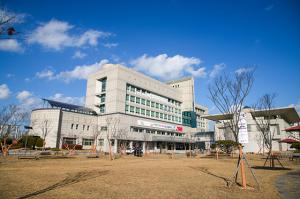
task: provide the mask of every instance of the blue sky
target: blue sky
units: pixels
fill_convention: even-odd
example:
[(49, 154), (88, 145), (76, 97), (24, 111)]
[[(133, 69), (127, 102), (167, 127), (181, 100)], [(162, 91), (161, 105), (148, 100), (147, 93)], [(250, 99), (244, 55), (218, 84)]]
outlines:
[(83, 103), (86, 86), (86, 76), (106, 63), (121, 63), (163, 81), (189, 75), (193, 75), (195, 79), (195, 89), (197, 102), (210, 108), (212, 114), (217, 112), (208, 98), (207, 86), (218, 74), (227, 73), (233, 73), (239, 69), (256, 67), (255, 76), (255, 82), (251, 93), (247, 100), (248, 105), (254, 104), (260, 96), (266, 93), (277, 93), (276, 106), (284, 106), (295, 105), (299, 111), (300, 105), (299, 79), (300, 67), (300, 1), (178, 1), (120, 1), (58, 1), (12, 0), (0, 2), (1, 8), (9, 15), (19, 16), (13, 25), (22, 33), (16, 40), (0, 40), (0, 105), (15, 103), (30, 107), (34, 106), (39, 102), (38, 98), (50, 98), (72, 103)]

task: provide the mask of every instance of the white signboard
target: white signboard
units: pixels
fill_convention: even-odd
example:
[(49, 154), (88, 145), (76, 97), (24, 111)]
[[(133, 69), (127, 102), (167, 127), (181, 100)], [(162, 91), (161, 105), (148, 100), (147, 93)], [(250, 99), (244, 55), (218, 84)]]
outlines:
[(239, 130), (238, 139), (239, 143), (243, 144), (248, 143), (248, 135), (247, 126), (246, 115), (243, 111), (242, 113), (241, 111), (238, 123)]
[(169, 124), (157, 123), (141, 120), (137, 120), (137, 123), (139, 126), (143, 126), (151, 128), (157, 128), (164, 129), (172, 131), (182, 132), (183, 131), (183, 127), (179, 125), (173, 125)]

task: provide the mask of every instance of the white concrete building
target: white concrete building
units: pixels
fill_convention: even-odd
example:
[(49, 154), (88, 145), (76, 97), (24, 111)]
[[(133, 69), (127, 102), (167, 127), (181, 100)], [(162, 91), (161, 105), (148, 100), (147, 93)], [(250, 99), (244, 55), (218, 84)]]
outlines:
[[(199, 105), (197, 105), (195, 110), (194, 91), (194, 82), (193, 78), (186, 78), (166, 83), (161, 82), (136, 71), (120, 65), (107, 64), (100, 70), (89, 76), (87, 83), (86, 98), (85, 107), (78, 106), (57, 102), (50, 100), (44, 100), (50, 106), (32, 111), (31, 120), (34, 134), (43, 135), (45, 131), (45, 120), (48, 126), (46, 141), (46, 146), (51, 147), (60, 147), (65, 143), (84, 145), (83, 148), (91, 148), (95, 141), (98, 149), (108, 151), (108, 140), (106, 135), (109, 134), (116, 152), (120, 143), (124, 144), (128, 147), (138, 145), (149, 151), (155, 151), (170, 150), (173, 143), (176, 143), (176, 150), (183, 150), (185, 142), (194, 142), (191, 136), (199, 131), (206, 131), (208, 127), (206, 119), (202, 119), (200, 115), (207, 114), (207, 108)], [(117, 128), (116, 132), (112, 132), (112, 121), (115, 121)]]
[[(300, 119), (294, 107), (288, 107), (286, 108), (275, 108), (270, 111), (272, 119), (271, 120), (270, 130), (274, 135), (272, 142), (273, 151), (285, 151), (289, 149), (289, 144), (278, 142), (281, 140), (288, 137), (288, 133), (284, 130), (288, 128), (295, 124), (300, 122)], [(261, 132), (260, 132), (256, 122), (255, 122), (254, 118), (258, 119), (265, 120), (266, 115), (266, 111), (256, 110), (251, 109), (246, 107), (242, 110), (245, 114), (247, 125), (248, 134), (248, 138), (249, 142), (247, 144), (243, 144), (245, 152), (249, 152), (260, 153), (268, 151), (264, 145)], [(232, 132), (229, 127), (226, 127), (226, 122), (234, 116), (231, 114), (217, 114), (215, 115), (209, 115), (203, 116), (207, 119), (212, 120), (216, 122), (215, 127), (215, 140), (235, 140)]]

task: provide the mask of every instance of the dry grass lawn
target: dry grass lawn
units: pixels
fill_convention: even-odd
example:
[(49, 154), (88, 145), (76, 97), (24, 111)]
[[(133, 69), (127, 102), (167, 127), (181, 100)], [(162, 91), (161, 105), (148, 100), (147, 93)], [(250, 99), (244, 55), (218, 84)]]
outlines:
[[(11, 157), (4, 159), (0, 159), (0, 198), (65, 198), (173, 198), (270, 198), (274, 199), (281, 198), (275, 186), (275, 179), (280, 175), (290, 171), (285, 170), (273, 170), (253, 169), (261, 185), (261, 191), (254, 188), (243, 190), (237, 186), (231, 186), (230, 188), (226, 186), (226, 179), (231, 179), (236, 165), (236, 159), (222, 159), (218, 160), (206, 158), (192, 158), (179, 157), (172, 159), (163, 155), (149, 155), (151, 156), (140, 158), (127, 156), (111, 161), (104, 159), (90, 159), (83, 157), (79, 157), (71, 159), (51, 159), (29, 160), (21, 160)], [(256, 166), (263, 166), (263, 161), (260, 156), (247, 156), (251, 165)], [(283, 164), (292, 170), (300, 170), (300, 165), (285, 160)], [(255, 184), (248, 170), (247, 169), (247, 176), (249, 187), (255, 187)]]

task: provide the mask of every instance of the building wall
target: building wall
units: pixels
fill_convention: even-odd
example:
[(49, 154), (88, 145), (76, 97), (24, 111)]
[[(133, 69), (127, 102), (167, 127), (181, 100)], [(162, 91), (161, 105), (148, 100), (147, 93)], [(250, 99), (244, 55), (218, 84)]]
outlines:
[(100, 70), (89, 77), (87, 82), (86, 101), (86, 106), (93, 109), (99, 113), (99, 109), (95, 105), (98, 103), (96, 95), (100, 87), (96, 80), (107, 77), (107, 88), (105, 105), (106, 107), (106, 113), (111, 113), (120, 112), (125, 113), (126, 86), (126, 84), (129, 84), (140, 87), (152, 92), (181, 102), (181, 94), (179, 95), (177, 90), (161, 82), (144, 75), (126, 67), (119, 65), (107, 64)]
[[(246, 152), (250, 152), (259, 153), (266, 152), (269, 150), (264, 146), (262, 136), (260, 131), (258, 130), (257, 125), (250, 112), (250, 110), (245, 110), (245, 109), (242, 111), (246, 113), (246, 117), (248, 134), (248, 138), (249, 142), (245, 144), (243, 144), (245, 153)], [(287, 137), (287, 133), (283, 130), (291, 126), (283, 119), (279, 118), (271, 120), (271, 132), (274, 132), (273, 142), (272, 143), (273, 151), (284, 151), (288, 150), (290, 145), (285, 143), (279, 143), (278, 141), (282, 139)], [(233, 134), (229, 128), (224, 128), (224, 122), (217, 122), (215, 126), (215, 140), (235, 140)]]
[(190, 78), (186, 78), (179, 80), (171, 81), (166, 84), (168, 84), (172, 87), (176, 89), (181, 93), (182, 102), (182, 111), (194, 111), (195, 104), (194, 85), (194, 80), (191, 76)]
[[(64, 137), (73, 138), (78, 138), (76, 143), (82, 145), (82, 138), (92, 138), (94, 134), (97, 123), (97, 116), (87, 115), (78, 113), (63, 111), (58, 110), (60, 109), (38, 109), (31, 112), (31, 125), (33, 129), (29, 133), (33, 135), (37, 135), (43, 137), (45, 130), (42, 130), (46, 128), (45, 121), (48, 121), (47, 129), (48, 133), (45, 139), (46, 143), (46, 147), (50, 147), (53, 148), (62, 146), (62, 142)], [(58, 121), (61, 117), (61, 122)]]
[[(117, 118), (119, 121), (118, 128), (127, 133), (121, 137), (117, 135), (113, 138), (117, 144), (117, 139), (136, 141), (144, 141), (165, 140), (168, 142), (176, 140), (181, 143), (184, 136), (189, 137), (200, 130), (199, 128), (191, 128), (186, 126), (182, 126), (182, 109), (190, 111), (194, 111), (194, 80), (190, 78), (178, 81), (179, 87), (172, 86), (151, 78), (133, 70), (120, 65), (107, 64), (100, 70), (92, 74), (87, 81), (86, 99), (85, 106), (94, 110), (99, 114), (98, 116), (88, 115), (56, 109), (40, 109), (32, 111), (32, 120), (36, 119), (40, 121), (48, 117), (52, 122), (53, 127), (46, 139), (46, 147), (61, 147), (63, 142), (67, 138), (81, 145), (87, 140), (95, 139), (95, 132), (99, 132), (97, 139), (97, 148), (108, 152), (107, 129), (107, 118)], [(139, 99), (144, 99), (154, 103), (154, 107), (136, 101)], [(149, 115), (142, 113), (143, 109), (155, 115)], [(134, 97), (135, 101), (131, 101), (129, 97)], [(82, 146), (89, 149), (92, 146)], [(41, 134), (43, 133), (35, 131), (34, 133)], [(136, 90), (130, 90), (133, 86)], [(105, 110), (101, 108), (105, 104)], [(204, 108), (204, 112), (208, 110), (203, 107), (200, 108)], [(206, 130), (207, 127), (200, 127)], [(131, 107), (134, 108), (132, 113)]]
[(195, 105), (195, 110), (197, 118), (197, 131), (200, 132), (207, 132), (209, 131), (208, 120), (202, 117), (203, 115), (207, 115), (208, 113), (208, 108), (200, 105), (198, 104)]

